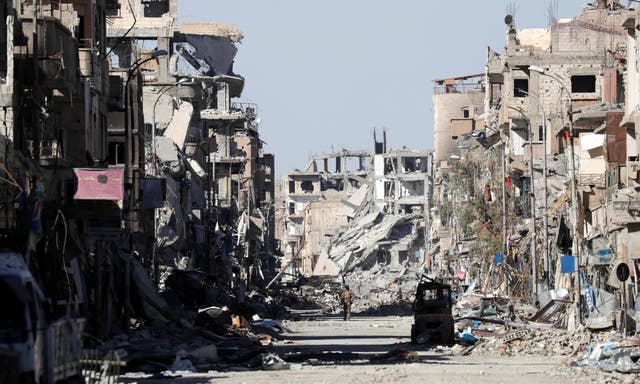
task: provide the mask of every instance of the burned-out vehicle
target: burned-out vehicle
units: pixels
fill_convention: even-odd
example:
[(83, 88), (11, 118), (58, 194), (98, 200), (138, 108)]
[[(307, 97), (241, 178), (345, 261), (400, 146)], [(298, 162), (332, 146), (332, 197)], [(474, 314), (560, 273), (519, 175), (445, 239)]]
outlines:
[(10, 252), (0, 252), (0, 302), (2, 306), (0, 313), (0, 383), (61, 383), (82, 382), (80, 361), (81, 347), (81, 339), (84, 322), (69, 317), (65, 317), (54, 321), (47, 314), (45, 297), (36, 280), (29, 270), (21, 254)]
[(411, 339), (412, 343), (426, 344), (429, 343), (452, 344), (454, 341), (454, 325), (452, 311), (451, 286), (434, 280), (423, 275), (418, 283), (415, 300), (413, 304), (414, 318), (414, 323), (411, 329)]

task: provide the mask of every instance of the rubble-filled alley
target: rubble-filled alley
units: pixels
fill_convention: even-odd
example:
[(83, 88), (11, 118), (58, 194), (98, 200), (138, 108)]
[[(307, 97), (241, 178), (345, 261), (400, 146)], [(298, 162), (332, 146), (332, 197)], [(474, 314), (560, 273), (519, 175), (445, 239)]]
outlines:
[(478, 72), (436, 79), (433, 85), (433, 152), (425, 142), (391, 147), (392, 129), (374, 129), (369, 149), (342, 149), (311, 155), (305, 167), (275, 173), (276, 156), (267, 150), (257, 104), (241, 101), (247, 80), (233, 68), (244, 36), (239, 26), (214, 22), (184, 22), (178, 19), (178, 0), (11, 0), (0, 2), (0, 198), (0, 383), (26, 383), (249, 382), (404, 382), (471, 380), (478, 382), (640, 382), (640, 297), (638, 281), (640, 252), (640, 142), (635, 125), (640, 122), (640, 11), (617, 0), (600, 0), (586, 4), (577, 16), (567, 19), (550, 18), (547, 28), (519, 29), (515, 14), (506, 14), (505, 47), (478, 59)]

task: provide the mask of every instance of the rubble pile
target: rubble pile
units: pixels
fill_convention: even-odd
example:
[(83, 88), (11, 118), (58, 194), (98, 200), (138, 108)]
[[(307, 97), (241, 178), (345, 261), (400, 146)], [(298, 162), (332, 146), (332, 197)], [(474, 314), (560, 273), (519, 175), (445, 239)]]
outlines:
[(207, 372), (212, 370), (247, 369), (277, 369), (270, 366), (277, 363), (279, 358), (269, 352), (268, 347), (277, 341), (282, 339), (280, 335), (287, 330), (280, 322), (262, 319), (253, 314), (251, 323), (242, 315), (232, 315), (228, 308), (211, 307), (199, 311), (192, 321), (182, 317), (178, 323), (162, 327), (155, 327), (142, 325), (128, 334), (119, 334), (105, 343), (93, 345), (99, 356), (117, 356), (123, 367), (124, 372), (133, 373), (156, 374), (168, 376), (184, 373)]
[(577, 362), (578, 366), (595, 368), (607, 372), (634, 373), (640, 373), (640, 340), (636, 339), (631, 339), (621, 340), (619, 339), (614, 341), (606, 341), (598, 343), (590, 347), (585, 358)]
[(278, 318), (285, 318), (294, 319), (304, 317), (312, 317), (335, 313), (340, 304), (338, 299), (341, 289), (340, 283), (335, 282), (331, 280), (313, 279), (302, 278), (298, 282), (297, 286), (291, 287), (283, 287), (276, 292), (273, 299), (274, 303), (273, 309), (278, 308)]
[(483, 338), (479, 341), (478, 346), (473, 349), (471, 355), (523, 356), (525, 355), (542, 356), (573, 356), (588, 348), (591, 343), (592, 335), (587, 332), (576, 332), (570, 333), (565, 330), (550, 329), (548, 330), (533, 330), (526, 329), (522, 330), (513, 330), (505, 333), (501, 336), (487, 337)]
[(418, 267), (414, 265), (408, 264), (396, 269), (381, 266), (377, 264), (373, 268), (366, 270), (358, 268), (345, 276), (345, 282), (354, 292), (356, 297), (351, 310), (355, 313), (369, 313), (403, 315), (412, 315), (411, 304), (415, 297)]

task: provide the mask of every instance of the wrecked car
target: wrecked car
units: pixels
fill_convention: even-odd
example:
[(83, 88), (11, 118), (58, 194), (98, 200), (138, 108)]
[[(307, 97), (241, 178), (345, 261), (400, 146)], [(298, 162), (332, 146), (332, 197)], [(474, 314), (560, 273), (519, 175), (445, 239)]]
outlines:
[(424, 344), (431, 343), (452, 344), (454, 341), (454, 323), (452, 313), (451, 286), (437, 281), (423, 275), (418, 283), (415, 299), (412, 306), (414, 313), (414, 323), (411, 329), (411, 339), (412, 343)]
[(0, 357), (7, 360), (5, 367), (12, 371), (0, 372), (0, 382), (52, 383), (65, 382), (82, 382), (80, 360), (82, 327), (83, 323), (68, 317), (53, 321), (49, 320), (45, 297), (37, 282), (27, 267), (22, 256), (16, 253), (0, 253), (0, 300), (3, 304), (3, 310), (0, 315)]

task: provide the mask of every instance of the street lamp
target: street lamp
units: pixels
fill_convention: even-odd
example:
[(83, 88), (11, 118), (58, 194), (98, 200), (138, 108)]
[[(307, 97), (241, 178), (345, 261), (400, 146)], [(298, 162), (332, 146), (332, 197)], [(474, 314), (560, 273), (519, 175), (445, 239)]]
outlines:
[(142, 60), (139, 58), (133, 63), (127, 72), (127, 77), (124, 88), (125, 96), (124, 104), (125, 112), (125, 124), (124, 124), (126, 148), (125, 155), (125, 170), (127, 181), (130, 182), (129, 172), (130, 168), (128, 164), (130, 160), (129, 146), (131, 145), (131, 131), (129, 128), (129, 122), (131, 115), (129, 106), (130, 98), (130, 92), (129, 85), (131, 80), (135, 77), (137, 73), (136, 71), (139, 67), (147, 62), (162, 56), (165, 56), (169, 53), (165, 50), (155, 50), (151, 52), (150, 56)]
[[(181, 78), (178, 82), (166, 86), (158, 95), (153, 105), (152, 118), (152, 136), (151, 140), (152, 152), (152, 158), (153, 176), (157, 178), (158, 172), (157, 172), (156, 149), (156, 108), (159, 101), (164, 94), (175, 87), (181, 85), (189, 80), (188, 78)], [(154, 207), (154, 241), (152, 249), (152, 262), (154, 269), (154, 278), (157, 285), (159, 277), (157, 258), (156, 258), (158, 231), (158, 209)]]
[[(538, 105), (542, 113), (543, 158), (543, 174), (544, 196), (544, 212), (543, 216), (544, 234), (544, 259), (547, 266), (548, 274), (551, 274), (550, 262), (548, 250), (548, 214), (547, 216), (548, 204), (547, 163), (547, 141), (546, 118), (546, 114), (543, 106), (539, 98), (535, 93), (525, 91), (521, 91), (525, 94), (534, 98)], [(548, 279), (549, 289), (550, 287), (551, 283), (550, 275), (548, 275)]]
[[(132, 169), (130, 163), (132, 159), (134, 148), (132, 131), (130, 128), (130, 122), (132, 114), (131, 109), (129, 105), (131, 96), (131, 92), (129, 86), (131, 80), (136, 76), (138, 68), (145, 63), (158, 57), (167, 55), (169, 53), (165, 50), (154, 50), (149, 57), (141, 60), (140, 58), (135, 61), (128, 70), (124, 90), (124, 111), (125, 117), (124, 121), (125, 141), (125, 163), (124, 167), (128, 196), (126, 197), (127, 201), (125, 205), (126, 215), (124, 218), (126, 222), (126, 229), (131, 231), (130, 221), (134, 203), (137, 199), (137, 195), (140, 189), (134, 185)], [(154, 271), (154, 274), (157, 278), (157, 271)]]
[[(578, 274), (577, 281), (578, 293), (577, 297), (579, 307), (581, 298), (580, 289), (579, 260), (580, 249), (578, 243), (579, 238), (577, 229), (578, 225), (577, 210), (577, 196), (575, 174), (575, 158), (574, 135), (572, 109), (572, 103), (571, 92), (565, 84), (563, 80), (555, 74), (549, 72), (541, 66), (532, 65), (529, 66), (529, 70), (551, 78), (556, 81), (564, 92), (566, 92), (569, 100), (569, 105), (567, 113), (569, 118), (569, 131), (571, 151), (570, 173), (571, 187), (571, 197), (572, 205), (571, 214), (574, 239), (572, 243), (572, 253), (578, 260)], [(579, 311), (579, 318), (582, 318), (580, 310)]]
[[(532, 136), (533, 136), (530, 118), (519, 108), (519, 112), (527, 119), (529, 128), (528, 133), (528, 139), (530, 151), (530, 157), (529, 162), (531, 189), (530, 195), (531, 215), (531, 227), (530, 231), (531, 235), (531, 250), (532, 272), (532, 295), (535, 302), (538, 298), (539, 291), (538, 288), (538, 281), (537, 277), (538, 273), (537, 268), (538, 266), (537, 247), (535, 235), (536, 231), (536, 227), (535, 188), (534, 176), (533, 157), (533, 143)], [(529, 93), (521, 88), (517, 90), (525, 95), (529, 95)]]

